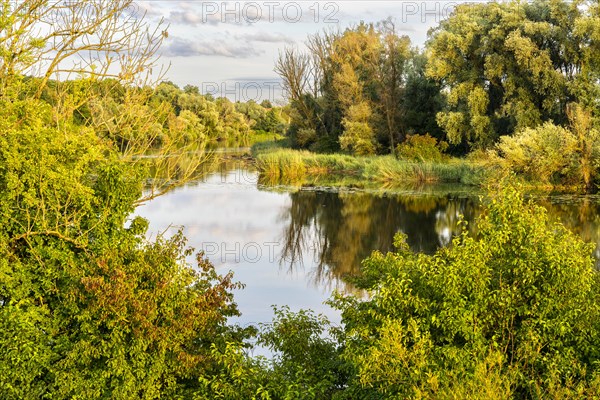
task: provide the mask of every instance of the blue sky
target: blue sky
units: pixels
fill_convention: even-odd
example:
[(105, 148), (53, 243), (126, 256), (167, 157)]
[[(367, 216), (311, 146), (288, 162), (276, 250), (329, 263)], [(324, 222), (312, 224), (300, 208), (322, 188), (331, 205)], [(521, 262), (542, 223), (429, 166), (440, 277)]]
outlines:
[(274, 62), (280, 50), (287, 46), (303, 48), (307, 35), (317, 33), (326, 29), (343, 29), (360, 21), (377, 22), (392, 17), (400, 34), (409, 35), (414, 45), (423, 46), (428, 29), (435, 25), (454, 8), (458, 1), (232, 1), (155, 1), (141, 1), (137, 4), (151, 21), (155, 22), (163, 18), (168, 25), (168, 36), (161, 50), (162, 61), (170, 65), (166, 78), (181, 86), (189, 83), (198, 86), (203, 91), (226, 96), (233, 100), (246, 100), (259, 97), (273, 100), (281, 96), (277, 76), (273, 71)]

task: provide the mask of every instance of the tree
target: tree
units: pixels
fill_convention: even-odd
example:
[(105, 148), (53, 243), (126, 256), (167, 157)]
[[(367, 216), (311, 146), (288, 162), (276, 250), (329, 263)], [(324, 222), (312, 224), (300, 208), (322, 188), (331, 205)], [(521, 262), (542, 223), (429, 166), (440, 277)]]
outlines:
[(341, 148), (358, 155), (371, 155), (375, 153), (376, 149), (376, 143), (374, 139), (374, 133), (369, 123), (372, 113), (371, 109), (368, 103), (364, 101), (355, 105), (351, 105), (342, 121), (344, 128), (344, 132), (339, 138)]
[(406, 36), (399, 37), (396, 32), (395, 24), (389, 19), (381, 23), (380, 30), (382, 46), (381, 59), (377, 73), (377, 78), (379, 82), (378, 91), (378, 96), (380, 100), (380, 105), (385, 122), (389, 143), (390, 153), (395, 154), (397, 143), (403, 141), (405, 133), (404, 119), (402, 113), (404, 105), (403, 102), (403, 97), (405, 74), (405, 69), (410, 53), (410, 39)]
[(598, 166), (598, 159), (600, 155), (600, 143), (599, 145), (600, 133), (593, 124), (591, 111), (585, 108), (580, 104), (569, 104), (567, 108), (567, 115), (569, 119), (571, 130), (576, 138), (577, 148), (576, 148), (579, 161), (579, 175), (583, 181), (584, 191), (589, 193), (597, 191), (597, 187), (594, 186), (597, 174)]
[(423, 77), (424, 57), (416, 50), (411, 50), (409, 37), (397, 35), (393, 19), (388, 19), (375, 25), (362, 22), (342, 32), (326, 31), (309, 37), (307, 42), (308, 52), (303, 54), (294, 49), (286, 49), (280, 56), (276, 65), (276, 71), (282, 78), (289, 95), (291, 111), (291, 120), (288, 132), (294, 145), (320, 151), (334, 151), (340, 149), (359, 154), (373, 154), (384, 150), (394, 153), (398, 143), (404, 140), (407, 133), (429, 133), (413, 130), (425, 125), (432, 134), (440, 134), (434, 116), (440, 109), (440, 86), (430, 79)]
[(499, 152), (505, 164), (511, 171), (543, 184), (549, 185), (554, 183), (567, 182), (574, 179), (575, 172), (577, 140), (571, 131), (562, 127), (547, 122), (535, 128), (528, 128), (516, 133), (512, 136), (502, 136), (497, 146)]
[(403, 113), (403, 123), (407, 134), (429, 134), (441, 141), (445, 139), (444, 133), (440, 128), (436, 122), (436, 115), (443, 109), (444, 103), (440, 85), (434, 80), (426, 76), (426, 68), (428, 60), (426, 53), (414, 49), (406, 66), (406, 72), (405, 83), (401, 101)]
[(142, 85), (152, 73), (158, 59), (156, 52), (166, 35), (162, 22), (153, 27), (136, 10), (133, 0), (120, 0), (108, 2), (97, 0), (64, 3), (46, 0), (32, 0), (13, 2), (5, 0), (0, 11), (0, 23), (3, 33), (0, 38), (0, 56), (2, 60), (0, 67), (0, 94), (4, 94), (26, 74), (40, 76), (41, 80), (36, 83), (35, 93), (38, 98), (52, 77), (63, 80), (75, 77), (115, 78), (124, 83)]
[(598, 97), (597, 43), (587, 39), (593, 35), (598, 6), (581, 0), (575, 2), (538, 0), (530, 3), (513, 1), (506, 3), (472, 4), (460, 6), (432, 32), (427, 45), (429, 54), (428, 76), (438, 80), (447, 90), (447, 110), (438, 114), (438, 123), (445, 131), (450, 142), (455, 144), (466, 141), (473, 147), (487, 147), (494, 143), (500, 135), (508, 134), (549, 121), (562, 125), (567, 124), (566, 107), (570, 102), (579, 102), (587, 106), (595, 102)]

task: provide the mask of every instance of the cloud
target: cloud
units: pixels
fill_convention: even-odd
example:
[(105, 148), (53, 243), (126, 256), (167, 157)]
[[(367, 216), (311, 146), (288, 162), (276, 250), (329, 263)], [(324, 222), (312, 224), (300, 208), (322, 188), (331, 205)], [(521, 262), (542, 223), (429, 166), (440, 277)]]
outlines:
[(236, 38), (238, 39), (242, 39), (248, 42), (253, 42), (276, 43), (281, 43), (294, 44), (295, 42), (292, 38), (281, 33), (273, 33), (262, 31), (247, 35), (237, 35)]
[(133, 4), (132, 7), (135, 7), (136, 11), (140, 16), (155, 17), (161, 17), (165, 13), (161, 8), (159, 3), (152, 3), (148, 1), (141, 1)]
[(162, 51), (162, 55), (169, 57), (217, 56), (221, 56), (235, 58), (246, 58), (263, 55), (265, 51), (262, 44), (281, 43), (291, 44), (295, 43), (293, 39), (281, 33), (271, 33), (262, 31), (248, 34), (223, 32), (196, 39), (185, 37), (181, 37), (174, 35), (170, 35), (163, 45)]
[(167, 18), (168, 22), (177, 25), (191, 26), (208, 25), (215, 25), (223, 23), (241, 25), (256, 19), (255, 12), (249, 9), (243, 12), (239, 2), (235, 2), (230, 6), (227, 2), (223, 2), (201, 1), (203, 2), (180, 2), (176, 10), (170, 10)]
[(167, 19), (169, 23), (176, 24), (196, 26), (203, 24), (215, 25), (221, 22), (221, 16), (216, 14), (205, 15), (201, 12), (191, 9), (186, 10), (178, 11), (171, 11), (168, 16)]
[(280, 83), (283, 81), (282, 80), (279, 76), (275, 75), (273, 76), (241, 76), (233, 77), (228, 79), (229, 81), (240, 82), (246, 82), (269, 83)]
[(235, 58), (246, 58), (263, 55), (265, 50), (259, 49), (247, 42), (217, 40), (209, 38), (207, 39), (192, 39), (170, 36), (165, 42), (161, 50), (162, 55), (168, 57), (182, 57), (205, 56), (219, 56)]

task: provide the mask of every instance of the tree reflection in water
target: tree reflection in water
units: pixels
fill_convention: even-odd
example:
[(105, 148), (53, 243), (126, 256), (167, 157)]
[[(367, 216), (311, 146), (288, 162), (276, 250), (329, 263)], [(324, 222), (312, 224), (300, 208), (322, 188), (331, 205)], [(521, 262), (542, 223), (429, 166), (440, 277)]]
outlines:
[(596, 266), (600, 268), (600, 197), (596, 196), (577, 196), (567, 195), (543, 198), (536, 201), (545, 207), (548, 211), (550, 216), (554, 217), (557, 222), (560, 222), (579, 235), (584, 241), (595, 243), (596, 247), (594, 254), (596, 261)]
[[(286, 221), (280, 263), (288, 267), (290, 271), (301, 265), (307, 257), (312, 257), (314, 265), (312, 284), (329, 288), (333, 286), (349, 291), (353, 290), (347, 279), (360, 273), (360, 262), (375, 250), (386, 252), (393, 250), (393, 237), (398, 231), (406, 234), (408, 244), (413, 251), (433, 254), (439, 247), (449, 245), (453, 237), (460, 233), (459, 219), (463, 215), (471, 232), (475, 229), (472, 223), (481, 210), (479, 199), (472, 197), (461, 197), (450, 195), (378, 195), (362, 192), (331, 192), (302, 190), (290, 194), (291, 204), (282, 217)], [(545, 207), (555, 220), (564, 224), (587, 241), (597, 244), (594, 256), (600, 261), (600, 198), (589, 196), (569, 196), (534, 197), (535, 202)]]
[(398, 232), (406, 233), (409, 246), (415, 251), (431, 254), (439, 247), (448, 245), (452, 237), (460, 232), (458, 224), (460, 214), (468, 221), (472, 221), (476, 212), (477, 199), (446, 196), (396, 195), (380, 196), (369, 193), (324, 192), (320, 191), (300, 191), (290, 194), (291, 204), (282, 217), (286, 220), (286, 227), (283, 233), (283, 249), (280, 262), (291, 270), (301, 265), (304, 259), (311, 256), (314, 260), (313, 284), (328, 287), (335, 286), (348, 290), (353, 290), (346, 279), (359, 273), (360, 262), (374, 250), (385, 252), (393, 250), (393, 237)]

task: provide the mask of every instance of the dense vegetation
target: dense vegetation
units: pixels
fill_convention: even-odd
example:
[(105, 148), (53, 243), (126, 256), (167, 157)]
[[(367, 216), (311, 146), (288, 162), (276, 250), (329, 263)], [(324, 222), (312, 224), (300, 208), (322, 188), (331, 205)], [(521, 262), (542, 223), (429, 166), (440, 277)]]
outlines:
[[(544, 210), (524, 201), (515, 185), (505, 180), (492, 191), (474, 230), (465, 230), (450, 245), (431, 256), (409, 252), (401, 236), (396, 237), (397, 251), (368, 257), (355, 284), (369, 292), (366, 298), (337, 295), (330, 302), (343, 313), (343, 326), (332, 328), (322, 316), (276, 308), (273, 324), (243, 329), (228, 324), (228, 318), (238, 314), (231, 292), (239, 286), (230, 273), (220, 277), (200, 253), (194, 266), (187, 263), (191, 254), (182, 235), (146, 241), (147, 220), (129, 217), (137, 205), (187, 180), (206, 159), (200, 157), (184, 165), (182, 156), (209, 140), (247, 134), (252, 128), (275, 132), (281, 129), (280, 111), (253, 103), (237, 104), (204, 96), (191, 86), (180, 90), (172, 84), (150, 85), (140, 76), (154, 65), (154, 52), (165, 35), (126, 13), (129, 1), (61, 3), (32, 0), (18, 3), (3, 1), (0, 16), (0, 210), (0, 393), (2, 399), (131, 398), (312, 399), (449, 398), (570, 398), (597, 397), (600, 393), (600, 281), (588, 245), (560, 225), (551, 223)], [(438, 143), (427, 137), (406, 139), (391, 131), (399, 117), (394, 85), (369, 87), (363, 79), (400, 77), (397, 61), (409, 58), (408, 44), (386, 29), (361, 26), (321, 44), (342, 50), (327, 60), (324, 78), (331, 85), (320, 99), (302, 93), (292, 101), (293, 136), (318, 146), (336, 143), (358, 153), (372, 153), (384, 140), (405, 159), (443, 158)], [(534, 176), (577, 175), (587, 184), (594, 180), (594, 115), (584, 97), (567, 98), (566, 119), (549, 121), (554, 108), (540, 112), (538, 125), (499, 139), (502, 159)], [(537, 29), (560, 10), (574, 13), (576, 32), (598, 29), (593, 6), (582, 11), (559, 1), (537, 2), (514, 11), (512, 3), (477, 7), (467, 13), (461, 8), (433, 35), (435, 43), (456, 19), (496, 10), (510, 12), (517, 24), (527, 20), (538, 7), (551, 12), (522, 33), (538, 38)], [(244, 351), (252, 336), (275, 353), (272, 359), (249, 357)], [(380, 37), (384, 39), (385, 62), (366, 63), (362, 58), (340, 57), (359, 43), (368, 59), (381, 60)], [(413, 56), (414, 79), (429, 88), (436, 84), (423, 76), (422, 56)], [(105, 63), (69, 63), (92, 50), (109, 58)], [(521, 150), (554, 158), (547, 164), (522, 162)], [(299, 126), (295, 113), (319, 111), (301, 118), (315, 126)], [(559, 160), (559, 148), (572, 148), (575, 157)], [(594, 57), (582, 61), (581, 71), (594, 71)], [(576, 46), (593, 50), (594, 37)], [(432, 92), (432, 110), (436, 110), (439, 93)], [(380, 108), (371, 105), (376, 97), (385, 99)], [(590, 94), (587, 80), (576, 87)], [(470, 125), (475, 131), (491, 125), (481, 119), (483, 125)], [(350, 98), (359, 100), (355, 105), (339, 101)], [(339, 161), (314, 158), (313, 163)], [(381, 126), (370, 125), (377, 116)]]
[[(459, 156), (475, 150), (477, 159), (487, 159), (490, 165), (506, 167), (533, 184), (569, 186), (589, 191), (596, 191), (598, 149), (597, 141), (600, 44), (598, 40), (600, 9), (597, 3), (589, 1), (538, 0), (524, 3), (516, 1), (458, 5), (452, 14), (431, 31), (424, 50), (411, 48), (409, 37), (397, 35), (392, 19), (376, 25), (361, 24), (343, 31), (323, 33), (308, 37), (308, 53), (286, 48), (275, 65), (288, 90), (291, 105), (289, 134), (293, 147), (329, 152), (342, 150), (357, 155), (388, 153), (404, 158), (406, 153), (399, 149), (408, 140), (429, 148), (427, 139), (414, 138), (433, 136), (448, 153)], [(570, 154), (562, 169), (552, 149), (565, 144)], [(542, 173), (538, 167), (526, 168), (531, 163), (549, 164), (552, 169)], [(536, 131), (536, 150), (522, 137), (530, 137)], [(438, 155), (420, 151), (430, 161), (437, 160)]]
[(252, 137), (258, 133), (282, 134), (286, 129), (285, 117), (281, 107), (274, 107), (267, 100), (259, 104), (252, 100), (245, 102), (232, 102), (226, 98), (222, 97), (215, 99), (209, 94), (201, 95), (198, 87), (187, 85), (181, 90), (174, 84), (170, 82), (161, 82), (155, 90), (149, 101), (155, 108), (168, 105), (170, 114), (169, 123), (181, 135), (187, 140), (204, 141), (252, 141)]
[(294, 49), (286, 49), (280, 56), (276, 65), (276, 70), (282, 78), (288, 94), (292, 111), (289, 133), (294, 145), (315, 150), (328, 151), (343, 149), (358, 155), (374, 154), (380, 152), (394, 152), (396, 145), (405, 139), (407, 134), (424, 133), (441, 136), (441, 131), (435, 123), (435, 116), (443, 103), (438, 84), (425, 76), (426, 58), (418, 49), (411, 49), (409, 37), (397, 35), (394, 23), (390, 19), (375, 26), (362, 23), (343, 32), (327, 32), (308, 37), (309, 54), (303, 54)]

